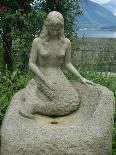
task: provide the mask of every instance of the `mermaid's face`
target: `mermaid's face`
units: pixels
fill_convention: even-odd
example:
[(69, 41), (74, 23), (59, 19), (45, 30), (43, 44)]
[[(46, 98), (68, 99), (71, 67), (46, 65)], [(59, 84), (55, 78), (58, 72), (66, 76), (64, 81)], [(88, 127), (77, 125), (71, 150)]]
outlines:
[(59, 36), (61, 34), (62, 26), (58, 24), (51, 24), (48, 28), (48, 29), (50, 36)]

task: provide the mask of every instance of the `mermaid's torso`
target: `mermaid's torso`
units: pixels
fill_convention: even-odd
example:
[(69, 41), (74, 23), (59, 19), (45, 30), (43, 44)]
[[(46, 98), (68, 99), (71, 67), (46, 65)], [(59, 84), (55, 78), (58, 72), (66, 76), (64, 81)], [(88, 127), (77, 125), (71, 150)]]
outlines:
[[(42, 102), (40, 108), (41, 110), (43, 105), (44, 109), (48, 107), (48, 109), (51, 109), (50, 112), (42, 112), (43, 111), (47, 111), (45, 110), (39, 111), (40, 113), (45, 115), (45, 113), (47, 113), (47, 115), (55, 115), (59, 114), (60, 115), (64, 115), (76, 110), (79, 106), (79, 97), (78, 93), (67, 78), (65, 76), (60, 68), (60, 64), (62, 64), (65, 58), (66, 46), (62, 45), (64, 46), (58, 48), (57, 44), (48, 45), (48, 48), (45, 47), (41, 45), (37, 50), (37, 60), (36, 62), (39, 69), (41, 73), (45, 76), (46, 80), (52, 84), (55, 89), (56, 90), (51, 90), (50, 88), (46, 86), (44, 82), (42, 82), (36, 75), (35, 77), (35, 81), (37, 89), (36, 90), (36, 96), (38, 96), (38, 100), (36, 97), (35, 99), (37, 104), (37, 99), (38, 101), (38, 105)], [(31, 88), (32, 90), (32, 86), (31, 85), (29, 90), (28, 86), (27, 84), (27, 89), (28, 93), (25, 94), (28, 94), (26, 98), (28, 98), (28, 96), (31, 96), (30, 91)], [(45, 101), (44, 99), (45, 96)]]

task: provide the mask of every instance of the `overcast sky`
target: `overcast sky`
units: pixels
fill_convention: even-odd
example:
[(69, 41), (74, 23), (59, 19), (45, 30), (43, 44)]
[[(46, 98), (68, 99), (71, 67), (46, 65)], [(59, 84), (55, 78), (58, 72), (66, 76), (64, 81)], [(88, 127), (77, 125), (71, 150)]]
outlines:
[(103, 4), (105, 4), (111, 1), (116, 3), (116, 0), (90, 0), (96, 3)]

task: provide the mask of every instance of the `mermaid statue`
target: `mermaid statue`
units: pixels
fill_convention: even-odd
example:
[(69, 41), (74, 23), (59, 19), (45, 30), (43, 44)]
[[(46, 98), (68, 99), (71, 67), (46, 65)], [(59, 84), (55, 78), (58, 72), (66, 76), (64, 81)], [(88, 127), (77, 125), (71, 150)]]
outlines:
[[(1, 155), (94, 155), (111, 155), (112, 149), (112, 124), (113, 116), (114, 100), (113, 93), (106, 88), (102, 86), (95, 84), (81, 76), (71, 62), (71, 41), (64, 36), (64, 20), (62, 14), (56, 11), (54, 11), (49, 13), (45, 21), (41, 32), (39, 37), (35, 38), (32, 45), (29, 62), (29, 67), (34, 74), (34, 78), (29, 81), (24, 89), (21, 90), (14, 95), (8, 108), (2, 123), (1, 134)], [(77, 77), (81, 81), (69, 81), (64, 74), (60, 67), (62, 64), (71, 73)]]
[[(34, 39), (32, 46), (29, 62), (29, 66), (32, 71), (35, 75), (34, 81), (33, 80), (29, 82), (26, 88), (25, 95), (25, 103), (23, 109), (23, 111), (19, 111), (23, 116), (32, 117), (30, 116), (36, 113), (37, 113), (50, 116), (62, 116), (70, 113), (77, 110), (78, 109), (80, 104), (79, 95), (78, 93), (69, 81), (65, 76), (60, 68), (60, 65), (63, 64), (68, 71), (75, 75), (86, 85), (87, 85), (87, 83), (93, 84), (94, 83), (82, 77), (72, 64), (71, 61), (71, 44), (70, 40), (65, 37), (64, 34), (64, 20), (62, 14), (58, 12), (54, 11), (49, 13), (43, 26), (42, 33), (41, 31), (40, 37)], [(37, 88), (33, 93), (33, 90), (34, 82), (37, 84)], [(33, 99), (33, 102), (29, 102), (32, 101)]]

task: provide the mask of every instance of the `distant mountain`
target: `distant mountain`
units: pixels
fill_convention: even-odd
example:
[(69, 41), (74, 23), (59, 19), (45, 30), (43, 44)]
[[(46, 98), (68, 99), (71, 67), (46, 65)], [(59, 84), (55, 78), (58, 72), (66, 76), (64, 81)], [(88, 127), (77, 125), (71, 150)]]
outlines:
[(111, 12), (116, 16), (116, 4), (109, 3), (101, 5)]
[(116, 31), (116, 16), (114, 16), (114, 14), (109, 11), (102, 6), (91, 1), (87, 0), (83, 0), (81, 3), (81, 7), (82, 7), (84, 12), (82, 16), (76, 17), (76, 22), (77, 26), (81, 27), (79, 28), (97, 29), (108, 29), (113, 30), (115, 29)]

